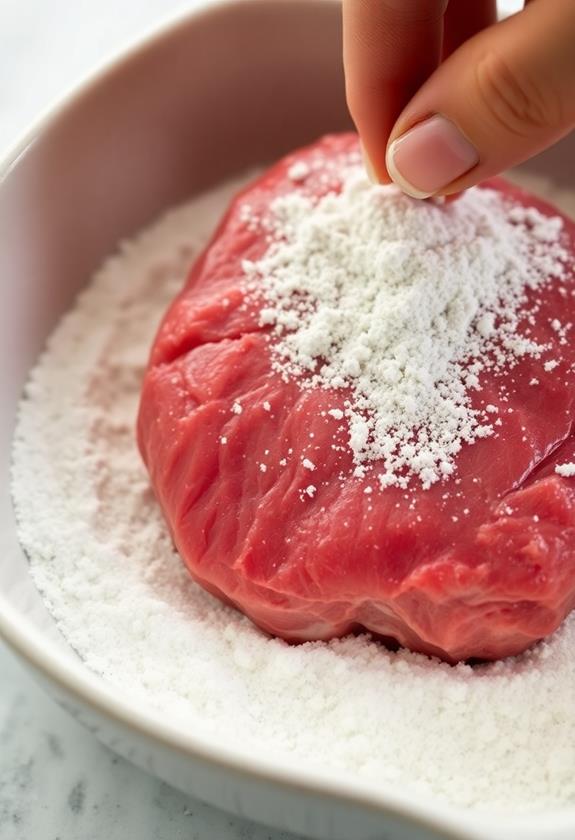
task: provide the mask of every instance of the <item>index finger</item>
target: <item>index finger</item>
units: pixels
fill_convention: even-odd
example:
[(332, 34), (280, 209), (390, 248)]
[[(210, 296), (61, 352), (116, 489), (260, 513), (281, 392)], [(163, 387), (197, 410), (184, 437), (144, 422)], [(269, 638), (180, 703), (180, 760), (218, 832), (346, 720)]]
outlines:
[(439, 64), (442, 49), (443, 19), (449, 0), (343, 0), (344, 63), (348, 106), (375, 176), (380, 182), (389, 182), (385, 161), (386, 144), (394, 123), (406, 104)]

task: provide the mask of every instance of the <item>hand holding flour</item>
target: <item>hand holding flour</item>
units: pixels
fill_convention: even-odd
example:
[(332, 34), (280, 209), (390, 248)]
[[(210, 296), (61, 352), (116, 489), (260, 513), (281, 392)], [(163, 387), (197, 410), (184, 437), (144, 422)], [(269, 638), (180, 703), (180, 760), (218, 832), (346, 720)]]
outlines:
[(497, 24), (494, 0), (343, 0), (344, 56), (348, 105), (361, 137), (370, 177), (384, 184), (393, 179), (404, 191), (418, 198), (456, 193), (525, 160), (558, 140), (575, 126), (575, 0), (526, 0), (523, 11)]

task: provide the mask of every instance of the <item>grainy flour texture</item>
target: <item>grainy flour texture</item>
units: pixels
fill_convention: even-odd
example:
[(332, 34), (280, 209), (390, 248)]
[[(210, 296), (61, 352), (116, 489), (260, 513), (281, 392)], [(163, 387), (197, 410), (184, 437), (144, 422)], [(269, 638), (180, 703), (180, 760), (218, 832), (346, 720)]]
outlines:
[(149, 703), (184, 729), (196, 730), (229, 744), (291, 758), (465, 806), (529, 810), (575, 802), (575, 620), (572, 616), (550, 640), (515, 659), (473, 668), (463, 664), (453, 667), (407, 651), (389, 652), (365, 636), (294, 646), (267, 637), (236, 611), (223, 605), (194, 584), (173, 549), (135, 445), (134, 426), (141, 378), (159, 317), (182, 284), (188, 268), (240, 184), (236, 180), (168, 214), (109, 259), (55, 331), (27, 386), (15, 441), (13, 487), (22, 543), (30, 558), (34, 577), (63, 633), (89, 667), (122, 690), (134, 705)]
[(534, 208), (507, 208), (495, 190), (470, 190), (459, 199), (455, 216), (438, 212), (435, 204), (409, 201), (394, 186), (374, 190), (357, 164), (344, 171), (342, 190), (317, 199), (296, 189), (273, 200), (270, 216), (258, 224), (272, 241), (260, 261), (243, 261), (249, 295), (262, 301), (260, 324), (272, 325), (274, 365), (286, 379), (297, 378), (301, 387), (351, 390), (344, 413), (357, 472), (364, 476), (373, 461), (379, 462), (375, 476), (381, 486), (408, 486), (413, 476), (426, 488), (455, 472), (455, 458), (462, 446), (495, 433), (490, 409), (473, 409), (469, 391), (479, 390), (479, 376), (487, 370), (500, 373), (526, 355), (540, 360), (548, 348), (528, 338), (530, 313), (525, 309), (526, 291), (563, 277), (568, 256), (560, 242), (562, 218), (544, 216)]

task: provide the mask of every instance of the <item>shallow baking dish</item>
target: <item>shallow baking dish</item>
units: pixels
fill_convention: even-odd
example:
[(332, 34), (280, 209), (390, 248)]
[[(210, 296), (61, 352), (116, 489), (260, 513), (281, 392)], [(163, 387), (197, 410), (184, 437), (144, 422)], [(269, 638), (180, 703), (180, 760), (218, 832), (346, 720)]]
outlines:
[[(114, 750), (177, 787), (216, 806), (270, 825), (323, 840), (427, 840), (443, 838), (478, 840), (571, 840), (575, 835), (575, 808), (521, 817), (512, 814), (477, 814), (410, 797), (390, 787), (376, 787), (344, 775), (320, 771), (213, 743), (197, 731), (181, 731), (149, 709), (130, 706), (120, 693), (88, 670), (61, 637), (34, 586), (17, 539), (8, 479), (15, 411), (24, 380), (51, 329), (100, 261), (119, 242), (167, 208), (232, 174), (274, 158), (328, 131), (349, 127), (341, 74), (339, 7), (330, 0), (245, 0), (215, 3), (175, 21), (106, 67), (37, 125), (0, 166), (0, 382), (2, 406), (0, 421), (0, 468), (4, 477), (0, 491), (0, 634), (56, 700)], [(574, 142), (567, 140), (528, 165), (534, 173), (575, 181)]]

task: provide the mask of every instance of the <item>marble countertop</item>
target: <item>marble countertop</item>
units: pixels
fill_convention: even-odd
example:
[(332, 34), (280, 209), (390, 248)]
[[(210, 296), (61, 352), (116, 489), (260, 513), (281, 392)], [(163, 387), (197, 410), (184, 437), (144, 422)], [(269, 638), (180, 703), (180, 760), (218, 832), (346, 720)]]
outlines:
[[(126, 840), (290, 840), (286, 834), (266, 830), (228, 816), (197, 803), (111, 753), (55, 705), (30, 678), (0, 643), (0, 840)], [(193, 1), (157, 0), (1, 0), (0, 17), (0, 156), (17, 138), (34, 118), (111, 54), (167, 16), (195, 5)], [(507, 7), (517, 6), (516, 0), (508, 0)]]

